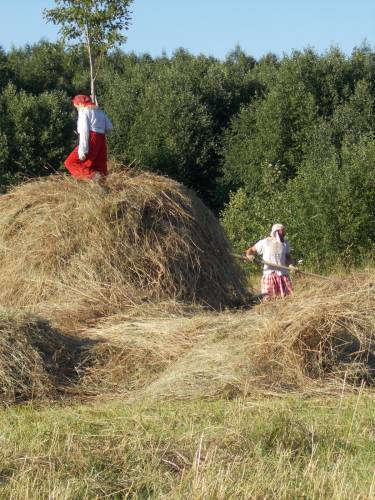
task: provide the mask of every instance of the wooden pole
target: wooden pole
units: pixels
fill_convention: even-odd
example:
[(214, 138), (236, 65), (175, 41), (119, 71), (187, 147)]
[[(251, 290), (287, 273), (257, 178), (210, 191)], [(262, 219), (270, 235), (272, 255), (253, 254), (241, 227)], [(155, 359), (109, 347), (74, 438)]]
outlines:
[[(254, 260), (257, 264), (263, 265), (267, 265), (271, 266), (276, 269), (283, 270), (287, 270), (285, 271), (291, 272), (291, 269), (289, 267), (275, 264), (272, 263), (255, 257)], [(317, 278), (326, 280), (330, 280), (332, 278), (325, 276), (300, 270), (299, 268), (295, 268), (295, 272), (298, 273), (309, 276)], [(234, 254), (233, 256), (242, 260), (244, 260), (248, 262), (248, 263), (252, 262), (246, 257), (241, 255)]]

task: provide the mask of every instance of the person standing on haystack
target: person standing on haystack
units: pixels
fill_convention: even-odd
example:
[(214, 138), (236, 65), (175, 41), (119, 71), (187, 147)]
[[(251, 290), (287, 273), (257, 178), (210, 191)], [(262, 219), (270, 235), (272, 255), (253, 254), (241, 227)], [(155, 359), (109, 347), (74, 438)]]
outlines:
[[(298, 271), (298, 268), (293, 266), (289, 242), (285, 238), (285, 227), (281, 224), (273, 224), (271, 231), (270, 236), (260, 240), (246, 250), (246, 257), (253, 262), (256, 254), (260, 255), (265, 263), (263, 269), (263, 275), (261, 281), (261, 291), (264, 301), (274, 297), (284, 297), (292, 293), (292, 284), (289, 275), (288, 269), (280, 268), (276, 266), (289, 267), (291, 271)], [(273, 263), (276, 267), (272, 267)]]
[(83, 95), (77, 95), (71, 100), (78, 112), (77, 131), (79, 135), (79, 144), (70, 154), (65, 161), (64, 164), (73, 177), (80, 180), (92, 180), (98, 182), (104, 181), (108, 174), (107, 163), (107, 153), (106, 134), (112, 130), (113, 126), (110, 120), (103, 110), (96, 105), (89, 96)]

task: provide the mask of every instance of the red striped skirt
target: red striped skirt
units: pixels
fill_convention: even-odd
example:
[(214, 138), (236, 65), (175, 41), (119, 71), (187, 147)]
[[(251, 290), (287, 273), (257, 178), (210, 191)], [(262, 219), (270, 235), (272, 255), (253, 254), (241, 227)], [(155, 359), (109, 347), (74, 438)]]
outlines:
[(276, 273), (264, 275), (263, 274), (261, 282), (261, 291), (264, 301), (273, 297), (284, 297), (292, 293), (292, 284), (290, 279), (288, 275), (281, 275), (281, 276)]

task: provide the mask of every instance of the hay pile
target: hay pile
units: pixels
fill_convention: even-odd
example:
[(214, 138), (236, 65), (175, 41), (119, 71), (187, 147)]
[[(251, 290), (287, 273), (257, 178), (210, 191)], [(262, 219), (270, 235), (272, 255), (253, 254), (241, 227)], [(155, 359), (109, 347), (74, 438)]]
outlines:
[[(342, 390), (343, 380), (348, 386), (364, 382), (372, 385), (375, 377), (375, 273), (355, 275), (323, 284), (314, 282), (290, 299), (265, 304), (246, 312), (207, 313), (196, 324), (192, 319), (188, 340), (175, 321), (175, 331), (166, 348), (161, 334), (155, 337), (144, 336), (140, 327), (137, 347), (133, 350), (128, 348), (129, 336), (126, 323), (118, 322), (116, 329), (118, 353), (126, 352), (130, 363), (137, 365), (138, 371), (151, 369), (156, 358), (163, 358), (163, 363), (155, 376), (146, 378), (143, 385), (138, 379), (136, 388), (142, 388), (135, 397), (151, 399), (184, 399), (230, 397), (241, 395), (269, 394), (290, 391)], [(128, 389), (129, 377), (119, 370), (115, 373), (112, 369), (113, 381), (120, 387), (123, 383)], [(100, 331), (103, 337), (110, 338), (110, 329)], [(111, 371), (113, 351), (107, 365), (107, 370)], [(149, 352), (154, 354), (141, 359), (140, 354)], [(168, 345), (172, 349), (169, 356)], [(91, 376), (95, 372), (95, 364)]]
[(122, 311), (128, 308), (139, 309), (145, 304), (168, 300), (196, 302), (216, 309), (243, 303), (245, 295), (241, 272), (232, 258), (229, 245), (216, 219), (192, 192), (170, 179), (145, 173), (140, 175), (114, 174), (108, 180), (109, 193), (103, 196), (86, 183), (79, 183), (68, 177), (52, 177), (23, 185), (0, 197), (0, 273), (2, 280), (0, 304), (4, 306), (25, 307), (51, 318), (88, 320)]
[(371, 383), (375, 380), (375, 272), (371, 272), (353, 275), (323, 283), (316, 284), (285, 303), (275, 303), (264, 319), (262, 341), (253, 360), (259, 372), (263, 374), (263, 383), (275, 385), (278, 389), (289, 388), (304, 388), (313, 382), (327, 379), (351, 382), (363, 381)]
[(204, 341), (197, 345), (174, 364), (157, 380), (144, 391), (144, 397), (176, 398), (180, 399), (193, 398), (278, 393), (288, 391), (312, 391), (330, 388), (341, 390), (343, 382), (355, 385), (362, 382), (373, 384), (375, 376), (375, 272), (350, 277), (322, 284), (312, 283), (307, 289), (291, 298), (261, 305), (254, 311), (232, 314), (216, 325), (216, 332), (211, 332)]
[(47, 322), (29, 314), (18, 311), (0, 308), (0, 404), (22, 401), (37, 398), (49, 398), (55, 396), (60, 388), (74, 377), (74, 373), (76, 346), (74, 341), (53, 329)]

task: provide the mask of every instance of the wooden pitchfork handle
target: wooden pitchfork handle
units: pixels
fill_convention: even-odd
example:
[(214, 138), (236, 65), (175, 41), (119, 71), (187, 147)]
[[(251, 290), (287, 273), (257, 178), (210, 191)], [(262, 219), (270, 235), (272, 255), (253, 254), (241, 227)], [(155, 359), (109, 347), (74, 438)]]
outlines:
[[(253, 262), (255, 262), (262, 265), (267, 265), (271, 266), (276, 269), (284, 270), (289, 271), (287, 272), (293, 271), (293, 269), (291, 269), (287, 266), (285, 266), (274, 264), (268, 261), (255, 257)], [(330, 278), (326, 276), (321, 275), (300, 270), (299, 268), (295, 268), (294, 267), (294, 272), (321, 279), (330, 280)], [(252, 262), (245, 256), (239, 255), (233, 255), (238, 258), (239, 258), (248, 262)]]

